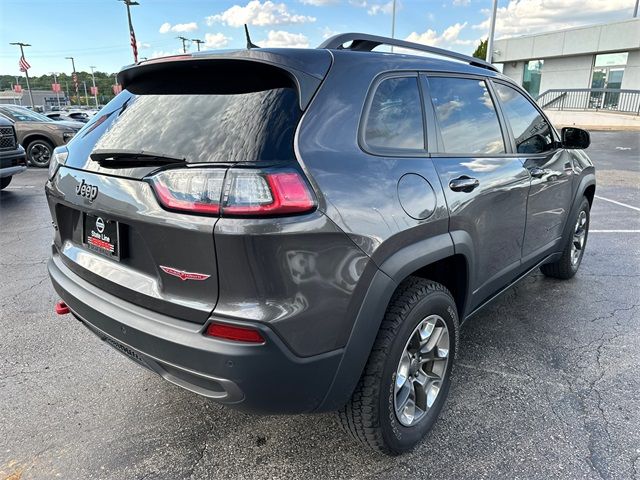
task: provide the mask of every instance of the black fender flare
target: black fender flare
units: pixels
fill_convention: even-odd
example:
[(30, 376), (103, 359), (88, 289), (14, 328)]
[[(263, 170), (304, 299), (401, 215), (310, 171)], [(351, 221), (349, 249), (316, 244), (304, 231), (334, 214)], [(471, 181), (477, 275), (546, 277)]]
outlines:
[(361, 376), (371, 351), (389, 303), (399, 284), (413, 272), (434, 262), (455, 255), (452, 237), (446, 232), (420, 241), (400, 249), (382, 262), (373, 277), (362, 302), (333, 380), (323, 400), (315, 411), (319, 412), (332, 411), (342, 407), (350, 398)]
[(563, 231), (563, 241), (560, 243), (563, 249), (566, 243), (566, 242), (571, 234), (571, 231), (574, 226), (572, 220), (577, 214), (583, 198), (588, 187), (596, 185), (596, 179), (595, 172), (593, 171), (583, 175), (578, 184), (569, 213), (566, 218), (566, 222)]

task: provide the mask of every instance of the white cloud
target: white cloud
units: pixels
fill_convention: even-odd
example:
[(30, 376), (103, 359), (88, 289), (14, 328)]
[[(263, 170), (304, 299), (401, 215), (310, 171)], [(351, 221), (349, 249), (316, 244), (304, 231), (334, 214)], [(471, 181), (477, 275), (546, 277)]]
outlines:
[[(633, 2), (629, 0), (511, 0), (506, 7), (498, 8), (496, 22), (496, 38), (555, 30), (583, 25), (626, 19), (633, 7)], [(490, 11), (486, 9), (482, 11), (486, 18), (483, 22), (473, 26), (474, 29), (488, 31)]]
[(453, 0), (453, 5), (456, 6), (467, 6), (470, 4), (470, 0)]
[(226, 47), (231, 39), (232, 38), (228, 37), (221, 33), (205, 33), (205, 43), (204, 45), (208, 48), (215, 49)]
[(172, 25), (168, 22), (164, 22), (161, 26), (159, 30), (160, 33), (177, 32), (175, 33), (191, 32), (197, 30), (198, 26), (196, 22), (185, 23)]
[(323, 27), (321, 30), (321, 34), (323, 39), (325, 39), (329, 38), (338, 34), (339, 32), (333, 30), (329, 27)]
[(277, 4), (269, 0), (262, 2), (259, 0), (252, 0), (247, 3), (246, 6), (234, 5), (222, 13), (206, 17), (206, 21), (207, 25), (212, 25), (219, 22), (234, 27), (240, 27), (246, 24), (260, 26), (306, 23), (313, 22), (317, 19), (311, 16), (299, 15), (290, 12), (286, 4), (282, 3)]
[[(361, 8), (366, 8), (368, 14), (373, 16), (379, 14), (391, 14), (393, 10), (393, 0), (390, 0), (384, 3), (379, 1), (361, 0), (350, 0), (349, 3), (353, 6)], [(400, 10), (402, 5), (399, 0), (396, 4), (396, 9)]]
[(309, 43), (308, 39), (305, 35), (301, 34), (290, 33), (285, 31), (276, 31), (272, 30), (268, 32), (268, 38), (265, 40), (261, 40), (256, 42), (260, 47), (285, 48), (305, 48), (309, 47)]
[(462, 40), (458, 38), (461, 32), (466, 27), (467, 22), (463, 23), (457, 23), (448, 27), (439, 35), (437, 31), (430, 29), (422, 33), (412, 32), (405, 40), (432, 46), (438, 46), (463, 45), (472, 44), (474, 41)]
[(151, 45), (150, 44), (145, 42), (138, 41), (136, 42), (138, 50), (143, 49), (147, 49), (151, 47)]
[(182, 48), (178, 48), (178, 49), (171, 51), (165, 51), (161, 50), (155, 51), (148, 57), (150, 58), (156, 58), (170, 56), (174, 55), (183, 54)]
[(298, 0), (303, 4), (317, 6), (324, 6), (337, 3), (340, 0)]

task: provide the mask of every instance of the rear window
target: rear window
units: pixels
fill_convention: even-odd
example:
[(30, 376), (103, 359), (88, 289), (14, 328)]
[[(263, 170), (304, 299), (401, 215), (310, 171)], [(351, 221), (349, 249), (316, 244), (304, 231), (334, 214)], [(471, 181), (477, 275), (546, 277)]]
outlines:
[(95, 145), (94, 150), (118, 150), (151, 152), (172, 157), (184, 158), (191, 163), (216, 162), (237, 162), (263, 160), (267, 161), (290, 160), (295, 158), (293, 147), (295, 129), (302, 113), (299, 106), (297, 92), (292, 88), (277, 88), (236, 94), (190, 94), (186, 95), (160, 94), (133, 95), (124, 108)]

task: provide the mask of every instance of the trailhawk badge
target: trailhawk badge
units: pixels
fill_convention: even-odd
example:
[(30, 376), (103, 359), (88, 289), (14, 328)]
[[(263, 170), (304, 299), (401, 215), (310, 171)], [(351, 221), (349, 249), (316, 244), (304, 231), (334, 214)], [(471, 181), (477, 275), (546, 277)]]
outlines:
[(160, 265), (160, 267), (164, 272), (168, 274), (179, 278), (184, 281), (187, 280), (196, 280), (200, 281), (208, 279), (210, 275), (193, 272), (189, 272), (180, 270), (165, 266)]

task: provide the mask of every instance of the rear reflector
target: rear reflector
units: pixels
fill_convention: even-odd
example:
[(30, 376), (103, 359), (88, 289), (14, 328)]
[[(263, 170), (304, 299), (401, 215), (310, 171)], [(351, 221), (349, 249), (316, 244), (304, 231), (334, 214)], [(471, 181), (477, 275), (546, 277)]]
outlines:
[(57, 302), (55, 306), (55, 310), (56, 314), (60, 315), (64, 315), (70, 313), (70, 309), (69, 308), (64, 302), (60, 301), (58, 302)]
[(168, 209), (211, 215), (234, 216), (276, 216), (308, 212), (315, 208), (315, 202), (310, 190), (301, 174), (294, 170), (278, 170), (264, 171), (256, 169), (229, 169), (225, 177), (225, 170), (213, 168), (187, 168), (162, 171), (150, 179), (160, 203)]
[(259, 331), (249, 328), (216, 323), (211, 323), (207, 328), (206, 335), (217, 338), (250, 343), (264, 343), (265, 341)]

